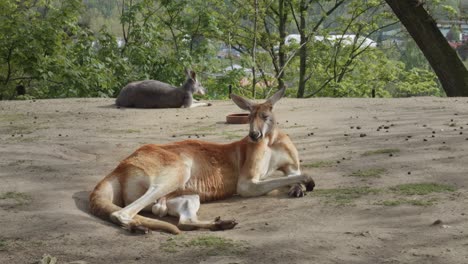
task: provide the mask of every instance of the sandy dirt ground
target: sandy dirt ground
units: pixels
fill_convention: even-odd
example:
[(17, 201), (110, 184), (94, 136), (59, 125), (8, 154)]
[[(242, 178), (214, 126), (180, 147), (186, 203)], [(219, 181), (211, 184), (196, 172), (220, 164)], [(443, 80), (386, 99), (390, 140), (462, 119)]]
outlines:
[(0, 263), (35, 263), (47, 254), (58, 259), (59, 263), (468, 263), (468, 98), (409, 98), (405, 99), (282, 99), (275, 110), (280, 129), (289, 134), (299, 150), (303, 171), (314, 176), (317, 186), (315, 191), (302, 198), (288, 198), (283, 190), (262, 197), (245, 199), (238, 197), (202, 205), (198, 215), (202, 219), (212, 219), (218, 216), (228, 219), (234, 218), (240, 223), (233, 230), (216, 232), (202, 231), (185, 232), (178, 236), (157, 232), (146, 235), (136, 235), (88, 214), (88, 195), (98, 181), (113, 169), (118, 163), (142, 144), (171, 142), (191, 138), (219, 142), (238, 140), (247, 134), (248, 125), (226, 125), (225, 114), (242, 112), (230, 101), (212, 101), (213, 106), (190, 109), (116, 109), (112, 99), (83, 99), (16, 101), (0, 101)]

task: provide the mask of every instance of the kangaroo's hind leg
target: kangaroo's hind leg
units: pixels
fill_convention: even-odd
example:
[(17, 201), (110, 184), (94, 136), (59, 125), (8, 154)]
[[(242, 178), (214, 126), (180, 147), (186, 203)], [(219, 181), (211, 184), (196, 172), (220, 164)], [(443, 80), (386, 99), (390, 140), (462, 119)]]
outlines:
[(174, 216), (179, 217), (179, 222), (178, 227), (183, 230), (205, 229), (209, 229), (213, 231), (232, 229), (238, 224), (235, 220), (222, 220), (218, 217), (213, 221), (204, 221), (198, 220), (197, 213), (200, 207), (200, 200), (199, 196), (194, 194), (195, 195), (184, 195), (169, 199), (166, 201), (167, 211), (168, 214)]
[(149, 182), (149, 186), (145, 193), (136, 199), (132, 201), (122, 209), (111, 214), (111, 220), (125, 228), (131, 229), (140, 226), (139, 222), (134, 218), (142, 209), (150, 207), (160, 198), (181, 187), (181, 183), (180, 179), (183, 177), (184, 167), (181, 169), (174, 169), (173, 168), (160, 171), (159, 175), (155, 178), (146, 176), (138, 178), (138, 176), (134, 176), (133, 180), (130, 179), (125, 187), (122, 191), (125, 192), (124, 196), (128, 196), (133, 192), (134, 194), (135, 189), (142, 188), (139, 185), (142, 179), (153, 178), (152, 182)]
[(110, 218), (114, 222), (129, 230), (137, 230), (142, 231), (146, 233), (146, 230), (139, 230), (139, 228), (143, 228), (139, 223), (139, 222), (134, 219), (135, 215), (139, 212), (144, 208), (153, 203), (157, 198), (166, 194), (171, 191), (166, 189), (168, 188), (163, 185), (155, 185), (149, 187), (145, 194), (124, 208), (111, 214)]

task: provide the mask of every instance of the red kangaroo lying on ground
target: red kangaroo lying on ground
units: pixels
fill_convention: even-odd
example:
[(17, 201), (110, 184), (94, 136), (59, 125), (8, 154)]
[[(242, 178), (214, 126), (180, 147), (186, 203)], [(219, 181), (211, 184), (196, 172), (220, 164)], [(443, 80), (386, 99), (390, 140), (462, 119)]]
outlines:
[[(273, 106), (284, 94), (285, 90), (281, 89), (264, 103), (258, 104), (236, 95), (231, 95), (232, 100), (242, 109), (250, 111), (249, 120), (250, 128), (249, 135), (241, 140), (226, 144), (220, 144), (194, 140), (188, 140), (161, 145), (151, 144), (142, 146), (118, 165), (116, 169), (99, 182), (90, 196), (90, 207), (93, 214), (110, 220), (126, 229), (147, 233), (151, 230), (162, 230), (176, 234), (183, 230), (190, 230), (202, 228), (213, 230), (222, 230), (231, 229), (238, 223), (234, 220), (222, 220), (218, 217), (213, 221), (202, 221), (197, 218), (200, 203), (228, 198), (236, 194), (245, 197), (259, 196), (281, 187), (292, 185), (289, 195), (297, 198), (304, 195), (301, 184), (305, 184), (307, 191), (312, 191), (315, 185), (313, 179), (309, 176), (301, 174), (298, 153), (290, 138), (276, 127), (276, 123), (272, 110)], [(178, 225), (138, 215), (141, 210), (150, 211), (159, 216), (171, 215), (179, 218)], [(282, 171), (287, 177), (263, 180), (277, 170)]]

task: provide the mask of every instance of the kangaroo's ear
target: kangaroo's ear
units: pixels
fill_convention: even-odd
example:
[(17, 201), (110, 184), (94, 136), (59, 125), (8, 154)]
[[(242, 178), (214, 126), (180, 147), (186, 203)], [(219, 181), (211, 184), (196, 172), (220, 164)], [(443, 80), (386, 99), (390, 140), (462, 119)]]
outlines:
[(283, 88), (278, 91), (272, 96), (266, 101), (270, 103), (271, 103), (272, 106), (284, 96), (286, 88)]
[(191, 79), (196, 80), (196, 73), (195, 72), (191, 70), (190, 73), (190, 78), (193, 78)]
[(230, 94), (231, 98), (236, 105), (242, 109), (249, 111), (251, 111), (254, 105), (254, 103), (247, 99), (237, 95), (233, 94)]

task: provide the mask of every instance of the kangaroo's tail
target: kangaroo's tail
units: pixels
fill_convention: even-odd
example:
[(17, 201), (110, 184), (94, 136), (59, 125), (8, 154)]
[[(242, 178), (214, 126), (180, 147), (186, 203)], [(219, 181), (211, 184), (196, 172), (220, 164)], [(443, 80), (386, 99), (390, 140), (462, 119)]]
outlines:
[[(90, 195), (90, 207), (91, 213), (101, 218), (112, 221), (111, 215), (112, 213), (122, 209), (122, 207), (116, 205), (112, 202), (121, 199), (115, 199), (115, 196), (120, 196), (120, 185), (118, 181), (112, 181), (107, 177), (98, 184)], [(152, 230), (162, 230), (170, 233), (177, 234), (181, 232), (178, 227), (170, 223), (138, 215), (137, 214), (134, 218), (135, 222), (136, 222), (143, 226)]]

